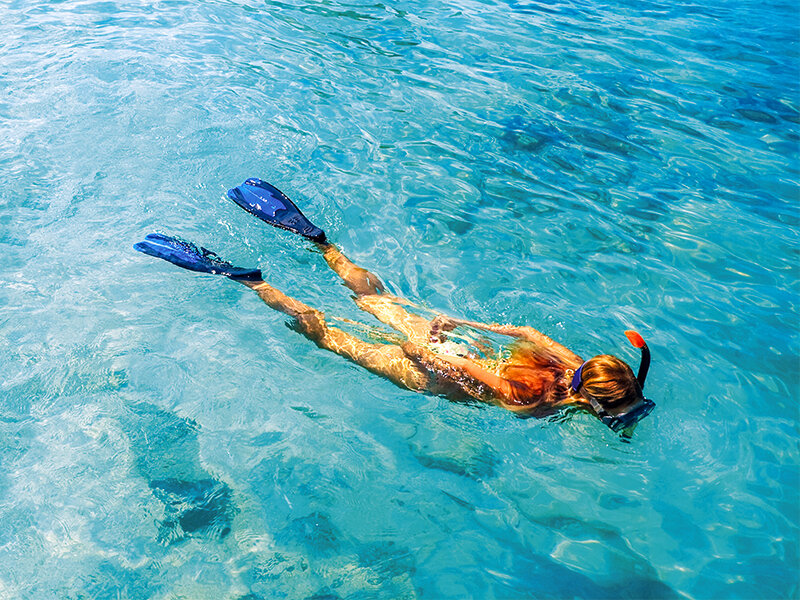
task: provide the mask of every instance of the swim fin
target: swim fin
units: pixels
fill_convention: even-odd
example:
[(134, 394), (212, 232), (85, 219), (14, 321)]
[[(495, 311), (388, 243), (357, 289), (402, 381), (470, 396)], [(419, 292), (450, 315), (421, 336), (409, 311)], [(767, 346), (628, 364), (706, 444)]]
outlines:
[(197, 272), (224, 275), (234, 280), (251, 281), (262, 281), (261, 271), (257, 269), (252, 270), (236, 267), (225, 261), (213, 252), (177, 238), (157, 233), (151, 233), (145, 237), (145, 240), (134, 245), (134, 249), (140, 252), (163, 259), (183, 268)]
[(273, 226), (297, 233), (313, 241), (320, 243), (327, 243), (325, 232), (309, 221), (288, 197), (272, 185), (257, 178), (250, 178), (238, 187), (233, 188), (228, 191), (228, 197), (241, 207)]

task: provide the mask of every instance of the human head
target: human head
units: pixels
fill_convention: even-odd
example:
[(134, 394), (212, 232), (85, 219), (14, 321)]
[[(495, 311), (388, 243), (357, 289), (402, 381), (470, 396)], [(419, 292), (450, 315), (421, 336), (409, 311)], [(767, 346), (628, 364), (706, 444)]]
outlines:
[(635, 377), (631, 369), (626, 363), (611, 355), (599, 355), (585, 362), (575, 373), (570, 387), (572, 392), (576, 394), (585, 402), (589, 404), (599, 418), (614, 431), (626, 430), (652, 411), (656, 404), (643, 396), (641, 383), (646, 375), (646, 368), (649, 364), (649, 350), (647, 350), (647, 360), (643, 362), (644, 372), (640, 366), (640, 377)]
[(598, 355), (584, 363), (581, 374), (579, 392), (588, 400), (593, 399), (610, 414), (624, 412), (639, 401), (643, 396), (641, 388), (631, 368), (623, 361), (613, 355)]

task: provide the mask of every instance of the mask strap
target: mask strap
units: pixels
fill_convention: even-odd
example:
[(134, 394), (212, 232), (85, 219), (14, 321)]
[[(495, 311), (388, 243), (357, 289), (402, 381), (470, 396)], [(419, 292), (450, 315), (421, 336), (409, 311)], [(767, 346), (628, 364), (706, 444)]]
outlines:
[(574, 373), (571, 384), (570, 385), (571, 389), (574, 393), (578, 393), (580, 388), (582, 384), (581, 377), (582, 379), (582, 371), (587, 362), (584, 362)]
[(590, 403), (592, 407), (595, 411), (599, 417), (603, 418), (604, 417), (611, 417), (607, 412), (594, 398), (587, 395), (586, 396)]

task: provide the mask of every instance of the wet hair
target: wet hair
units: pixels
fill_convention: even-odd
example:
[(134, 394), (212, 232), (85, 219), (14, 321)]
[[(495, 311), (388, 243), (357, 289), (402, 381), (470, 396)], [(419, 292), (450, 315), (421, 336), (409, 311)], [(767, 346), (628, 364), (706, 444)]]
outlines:
[(544, 349), (526, 341), (518, 340), (510, 345), (511, 355), (508, 362), (500, 366), (500, 375), (510, 382), (512, 389), (513, 400), (522, 403), (533, 400), (541, 401), (548, 405), (559, 404), (567, 400), (569, 393), (568, 386), (563, 380), (564, 367), (560, 359)]
[(582, 371), (580, 391), (585, 395), (590, 396), (611, 413), (619, 413), (638, 401), (642, 398), (642, 390), (631, 368), (623, 361), (613, 355), (598, 355), (586, 362)]

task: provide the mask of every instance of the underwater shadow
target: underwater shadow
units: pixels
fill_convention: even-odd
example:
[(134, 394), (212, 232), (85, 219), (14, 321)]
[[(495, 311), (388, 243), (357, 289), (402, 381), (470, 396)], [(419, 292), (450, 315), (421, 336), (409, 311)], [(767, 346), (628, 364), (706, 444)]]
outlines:
[(164, 519), (158, 523), (158, 542), (169, 545), (190, 537), (201, 536), (210, 539), (223, 539), (231, 532), (233, 516), (236, 512), (230, 487), (207, 472), (199, 461), (198, 425), (193, 421), (179, 417), (152, 404), (140, 403), (130, 406), (121, 419), (123, 429), (129, 438), (137, 469), (155, 496), (164, 504), (165, 512)]

